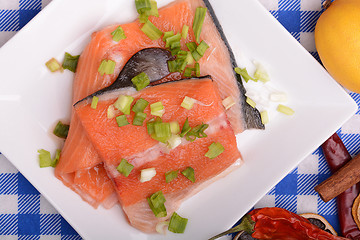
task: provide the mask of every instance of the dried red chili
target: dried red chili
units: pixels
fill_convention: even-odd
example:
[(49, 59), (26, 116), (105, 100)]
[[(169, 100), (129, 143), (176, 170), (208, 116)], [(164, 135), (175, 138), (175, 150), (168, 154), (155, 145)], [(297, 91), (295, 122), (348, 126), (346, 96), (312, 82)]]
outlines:
[(241, 231), (245, 231), (252, 234), (251, 237), (258, 239), (265, 239), (298, 240), (308, 240), (312, 239), (321, 240), (335, 240), (346, 239), (342, 237), (335, 236), (330, 233), (319, 228), (314, 225), (307, 219), (282, 208), (273, 207), (271, 208), (264, 208), (256, 209), (248, 213), (242, 220), (240, 224), (229, 230), (210, 239), (213, 240), (230, 233)]
[[(337, 197), (337, 201), (338, 213), (341, 230), (341, 234), (345, 237), (352, 239), (360, 239), (360, 231), (357, 226), (353, 219), (351, 212), (352, 205), (355, 199), (360, 192), (360, 182), (345, 191)], [(323, 143), (321, 147), (323, 151), (326, 160), (329, 166), (332, 173), (336, 172), (339, 169), (352, 159), (346, 148), (338, 135), (335, 133), (327, 140)]]

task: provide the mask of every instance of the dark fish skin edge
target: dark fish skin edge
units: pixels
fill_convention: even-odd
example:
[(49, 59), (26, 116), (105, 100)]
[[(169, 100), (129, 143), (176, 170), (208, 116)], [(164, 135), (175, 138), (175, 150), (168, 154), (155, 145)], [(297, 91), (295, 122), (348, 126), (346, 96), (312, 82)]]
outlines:
[[(240, 92), (241, 101), (243, 114), (244, 114), (244, 119), (246, 124), (245, 129), (253, 129), (251, 128), (260, 129), (265, 129), (265, 127), (261, 120), (260, 112), (255, 108), (251, 107), (246, 101), (246, 97), (245, 95), (246, 91), (243, 85), (243, 83), (240, 76), (233, 71), (235, 77), (236, 77), (238, 85)], [(233, 69), (237, 66), (235, 58), (232, 50), (226, 37), (224, 33), (221, 25), (219, 21), (216, 16), (215, 12), (210, 3), (208, 0), (202, 0), (205, 5), (206, 6), (213, 21), (220, 35), (228, 50), (230, 57), (231, 64)]]

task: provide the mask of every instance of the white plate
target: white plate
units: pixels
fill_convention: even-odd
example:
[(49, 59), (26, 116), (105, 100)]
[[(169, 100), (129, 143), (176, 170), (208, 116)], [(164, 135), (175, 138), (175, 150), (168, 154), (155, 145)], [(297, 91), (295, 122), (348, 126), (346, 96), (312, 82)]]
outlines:
[[(238, 137), (240, 150), (246, 162), (241, 168), (210, 186), (184, 203), (178, 212), (182, 216), (190, 218), (185, 234), (168, 234), (164, 239), (205, 239), (228, 228), (304, 158), (314, 150), (356, 112), (357, 106), (349, 96), (327, 73), (317, 62), (256, 0), (229, 0), (225, 1), (210, 0), (236, 55), (242, 54), (267, 64), (273, 81), (290, 95), (289, 105), (297, 112), (291, 117), (280, 116), (270, 123), (265, 131), (248, 131)], [(90, 33), (112, 23), (124, 23), (136, 19), (136, 12), (133, 0), (55, 0), (12, 39), (0, 49), (0, 134), (0, 150), (22, 173), (54, 206), (85, 239), (160, 239), (160, 235), (146, 235), (131, 227), (126, 221), (121, 209), (117, 207), (110, 210), (101, 209), (95, 210), (53, 176), (53, 169), (39, 169), (36, 150), (43, 148), (54, 152), (62, 143), (49, 133), (58, 119), (69, 119), (71, 102), (71, 86), (73, 74), (69, 72), (52, 74), (44, 67), (44, 63), (53, 56), (61, 61), (65, 50), (78, 55), (89, 40)], [(170, 0), (158, 0), (160, 7)]]

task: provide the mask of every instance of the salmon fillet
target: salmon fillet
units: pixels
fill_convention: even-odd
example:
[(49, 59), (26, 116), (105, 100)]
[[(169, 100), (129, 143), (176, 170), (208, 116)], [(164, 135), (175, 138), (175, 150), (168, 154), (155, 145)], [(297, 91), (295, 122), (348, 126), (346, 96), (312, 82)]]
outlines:
[[(81, 101), (75, 105), (75, 110), (85, 130), (98, 153), (104, 161), (105, 167), (113, 181), (121, 204), (131, 224), (135, 227), (145, 232), (154, 232), (157, 223), (166, 219), (177, 209), (184, 200), (200, 190), (232, 165), (240, 166), (241, 156), (237, 146), (234, 132), (227, 119), (218, 90), (212, 80), (208, 78), (193, 79), (170, 82), (147, 88), (137, 92), (132, 88), (125, 88), (106, 94), (100, 95), (96, 110), (92, 109), (88, 100)], [(191, 127), (204, 123), (208, 123), (209, 127), (206, 132), (207, 137), (198, 139), (193, 142), (186, 142), (174, 149), (167, 152), (162, 143), (155, 140), (147, 133), (146, 122), (141, 126), (127, 125), (120, 128), (114, 119), (107, 119), (107, 110), (116, 100), (119, 95), (132, 95), (136, 100), (140, 98), (147, 100), (150, 104), (161, 101), (165, 108), (165, 112), (161, 119), (165, 122), (178, 121), (181, 127), (187, 118)], [(167, 218), (156, 218), (149, 207), (146, 198), (160, 190), (165, 194), (168, 213)], [(170, 183), (165, 183), (165, 173), (174, 170), (182, 170), (190, 166), (195, 170), (196, 180), (195, 184), (182, 175)], [(221, 143), (226, 149), (222, 154), (214, 159), (205, 157), (208, 147), (215, 142)], [(122, 159), (125, 159), (135, 167), (128, 177), (121, 175), (116, 169)], [(141, 169), (155, 168), (157, 175), (149, 181), (143, 183), (139, 181)], [(180, 107), (185, 95), (198, 101), (190, 110)], [(148, 108), (143, 112), (147, 113), (147, 121), (152, 117)], [(133, 113), (129, 118), (129, 122), (132, 123)]]
[[(207, 0), (179, 0), (159, 9), (159, 17), (148, 18), (163, 32), (168, 31), (181, 32), (183, 25), (192, 26), (195, 10), (198, 6), (207, 7), (208, 11), (204, 21), (201, 39), (205, 40), (210, 47), (199, 61), (201, 68), (201, 75), (211, 75), (222, 99), (232, 96), (236, 103), (233, 107), (226, 111), (227, 118), (235, 133), (239, 133), (248, 128), (263, 128), (258, 112), (246, 103), (244, 95), (245, 91), (238, 76), (234, 73), (233, 69), (236, 65), (233, 55), (212, 8)], [(121, 25), (127, 38), (117, 43), (113, 41), (111, 34), (119, 25), (110, 26), (93, 34), (90, 42), (81, 55), (78, 64), (73, 87), (73, 103), (74, 103), (95, 92), (112, 84), (124, 65), (133, 54), (142, 49), (152, 47), (166, 47), (161, 39), (154, 41), (150, 40), (140, 29), (142, 25), (137, 21)], [(55, 174), (66, 185), (78, 193), (87, 201), (95, 207), (108, 199), (113, 199), (113, 191), (108, 177), (103, 175), (90, 177), (89, 179), (97, 179), (97, 182), (79, 182), (87, 178), (78, 178), (75, 183), (75, 177), (84, 174), (90, 175), (99, 173), (93, 168), (101, 169), (105, 166), (101, 164), (104, 160), (90, 141), (79, 121), (77, 114), (73, 111), (69, 133), (62, 152)], [(114, 74), (101, 76), (98, 72), (98, 67), (103, 59), (111, 59), (116, 62)], [(187, 39), (182, 40), (182, 48), (186, 49), (185, 43), (194, 41), (194, 35), (191, 27)], [(182, 77), (179, 73), (172, 79), (178, 79)], [(106, 186), (107, 190), (103, 191), (102, 186)]]

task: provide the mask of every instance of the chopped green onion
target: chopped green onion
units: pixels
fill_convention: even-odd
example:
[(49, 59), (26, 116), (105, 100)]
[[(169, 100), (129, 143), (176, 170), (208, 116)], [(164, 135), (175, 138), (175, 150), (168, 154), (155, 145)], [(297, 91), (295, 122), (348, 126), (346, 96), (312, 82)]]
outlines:
[(168, 148), (173, 149), (174, 149), (180, 145), (182, 141), (180, 136), (178, 135), (171, 135), (171, 136), (167, 141), (168, 144), (167, 145)]
[(117, 100), (114, 104), (115, 107), (125, 114), (128, 115), (130, 114), (130, 110), (131, 104), (133, 102), (134, 98), (131, 96), (120, 95)]
[(191, 52), (187, 52), (186, 60), (184, 61), (186, 61), (188, 65), (192, 65), (194, 62), (194, 58), (192, 56)]
[(200, 77), (200, 67), (199, 63), (195, 63), (195, 75), (198, 77)]
[(165, 43), (166, 41), (166, 47), (170, 47), (171, 45), (171, 43), (180, 41), (181, 39), (181, 34), (179, 33), (177, 34), (166, 38)]
[(138, 99), (137, 101), (132, 108), (132, 111), (136, 113), (139, 112), (144, 112), (145, 108), (148, 106), (149, 102), (142, 98)]
[(190, 43), (186, 43), (186, 45), (190, 52), (192, 52), (196, 50), (197, 46), (198, 45), (194, 42), (188, 42)]
[(177, 54), (178, 54), (178, 52), (182, 49), (179, 47), (177, 48), (175, 48), (170, 50), (173, 57), (174, 56)]
[(186, 140), (193, 142), (197, 138), (202, 138), (207, 137), (207, 133), (206, 135), (204, 132), (208, 127), (210, 125), (206, 124), (203, 123), (191, 129), (186, 135)]
[(159, 39), (162, 35), (163, 33), (149, 20), (147, 20), (147, 21), (143, 26), (141, 29), (151, 40), (155, 40)]
[(141, 183), (149, 181), (156, 175), (156, 171), (155, 168), (147, 168), (149, 169), (145, 169), (141, 170), (140, 181), (141, 182), (143, 182)]
[(185, 96), (181, 104), (181, 108), (182, 107), (188, 110), (192, 109), (193, 106), (195, 102), (195, 99), (191, 98), (187, 96)]
[(194, 183), (195, 181), (195, 176), (194, 169), (192, 167), (188, 167), (183, 171), (181, 173), (192, 182)]
[(170, 124), (168, 123), (163, 122), (159, 123), (155, 123), (154, 126), (154, 132), (156, 137), (160, 139), (166, 139), (166, 140), (171, 137), (171, 133)]
[(232, 96), (229, 96), (223, 100), (222, 103), (226, 110), (233, 106), (234, 104), (235, 106), (235, 102)]
[(277, 108), (277, 112), (278, 111), (287, 115), (292, 115), (296, 112), (294, 110), (289, 107), (285, 106), (286, 105), (279, 104)]
[(178, 177), (178, 170), (172, 170), (174, 171), (169, 171), (165, 173), (165, 177), (166, 183), (168, 183), (172, 181)]
[(195, 50), (191, 52), (193, 58), (196, 62), (200, 60), (201, 59), (201, 55)]
[(172, 121), (171, 123), (170, 121), (170, 125), (171, 133), (174, 134), (178, 134), (180, 131), (180, 127), (178, 122), (176, 121)]
[(120, 113), (120, 111), (115, 109), (114, 105), (110, 105), (107, 110), (107, 118), (110, 119), (114, 118), (115, 117)]
[(262, 65), (258, 64), (257, 65), (257, 69), (256, 69), (254, 74), (254, 78), (259, 80), (264, 83), (265, 83), (271, 80), (270, 79), (270, 78), (268, 74)]
[(70, 70), (70, 71), (75, 72), (76, 70), (77, 65), (79, 57), (80, 57), (80, 55), (74, 56), (73, 56), (70, 54), (66, 52), (65, 53), (64, 60), (62, 66), (62, 68)]
[(199, 55), (203, 56), (205, 52), (209, 47), (205, 41), (201, 41), (201, 43), (197, 46), (196, 51), (197, 53), (198, 51)]
[(145, 23), (148, 19), (149, 16), (152, 16), (159, 17), (157, 5), (157, 2), (153, 0), (150, 0), (150, 4), (151, 6), (150, 10), (146, 10), (142, 11), (143, 12), (139, 15), (139, 19), (141, 23)]
[(255, 108), (256, 104), (253, 100), (248, 97), (246, 99), (246, 103), (248, 103), (251, 107)]
[(191, 77), (192, 76), (192, 72), (195, 70), (193, 68), (189, 68), (189, 67), (185, 69), (184, 73), (184, 77)]
[(211, 159), (213, 159), (218, 156), (225, 150), (221, 143), (215, 142), (211, 144), (208, 148), (209, 149), (207, 153), (206, 152), (205, 156)]
[(177, 62), (177, 66), (179, 71), (181, 72), (185, 70), (187, 63), (185, 60), (178, 59), (174, 60)]
[(121, 26), (119, 26), (110, 34), (114, 37), (112, 37), (113, 41), (118, 42), (123, 39), (126, 39), (126, 36), (124, 31)]
[(125, 178), (126, 176), (127, 178), (133, 169), (135, 167), (131, 164), (126, 161), (128, 160), (122, 159), (120, 163), (117, 168), (118, 172), (125, 176)]
[(155, 133), (154, 126), (155, 123), (163, 122), (162, 121), (160, 117), (155, 117), (157, 118), (154, 118), (148, 121), (147, 124), (147, 130), (149, 135), (151, 135)]
[(54, 159), (51, 159), (51, 157), (50, 152), (43, 149), (39, 149), (41, 150), (38, 150), (39, 156), (39, 162), (40, 168), (49, 167), (56, 167), (57, 164), (59, 160), (60, 156), (61, 150), (57, 149), (55, 155)]
[(207, 9), (207, 8), (198, 7), (196, 10), (194, 19), (193, 24), (193, 29), (195, 37), (197, 42), (200, 42), (200, 36), (204, 20), (206, 15)]
[(62, 70), (61, 64), (54, 58), (51, 58), (50, 60), (45, 63), (45, 64), (50, 71), (53, 72), (60, 70)]
[(116, 63), (114, 61), (110, 60), (107, 60), (103, 59), (98, 69), (98, 71), (101, 75), (102, 77), (105, 74), (113, 74), (114, 72), (115, 67)]
[(174, 36), (174, 32), (172, 31), (167, 31), (169, 32), (164, 32), (163, 39), (164, 43), (165, 42), (167, 38)]
[(121, 115), (119, 116), (118, 116), (115, 118), (118, 125), (120, 127), (130, 124), (129, 123), (127, 119), (126, 115)]
[(155, 102), (157, 103), (150, 104), (151, 114), (152, 115), (162, 117), (163, 113), (164, 115), (165, 110), (163, 105), (162, 102)]
[(182, 34), (181, 34), (183, 39), (186, 39), (188, 35), (189, 26), (185, 25), (184, 25), (182, 29)]
[(38, 149), (39, 157), (39, 162), (40, 168), (48, 167), (52, 166), (52, 161), (51, 157), (50, 152), (43, 149), (39, 150)]
[(135, 2), (136, 8), (138, 13), (141, 14), (145, 12), (146, 11), (151, 9), (151, 5), (150, 0), (135, 0)]
[(137, 91), (139, 91), (141, 90), (150, 84), (150, 82), (149, 78), (146, 73), (143, 72), (139, 74), (131, 79), (132, 83), (134, 84)]
[(175, 212), (174, 212), (171, 217), (170, 220), (168, 230), (174, 233), (184, 233), (188, 220), (189, 219), (183, 218), (180, 216)]
[(60, 158), (61, 150), (59, 149), (57, 149), (55, 155), (54, 159), (52, 161), (51, 167), (52, 165), (52, 167), (56, 167), (58, 163)]
[(97, 107), (97, 106), (99, 99), (97, 96), (93, 96), (91, 104), (91, 108), (94, 109), (98, 108)]
[(176, 49), (181, 47), (180, 41), (175, 41), (170, 44), (170, 49)]
[(177, 72), (177, 65), (175, 61), (175, 60), (171, 61), (166, 62), (168, 63), (168, 66), (169, 72)]
[(177, 55), (177, 59), (180, 59), (185, 60), (187, 57), (188, 52), (183, 50), (180, 50)]
[(164, 204), (166, 200), (162, 192), (163, 191), (159, 191), (153, 194), (148, 198), (147, 199), (149, 206), (153, 212), (156, 217), (158, 217), (158, 218), (167, 216), (167, 214), (166, 209)]
[(270, 101), (277, 102), (286, 102), (287, 100), (287, 94), (282, 92), (279, 92), (275, 93), (271, 93), (269, 97), (270, 99)]
[(262, 111), (260, 114), (262, 123), (265, 124), (267, 124), (269, 122), (269, 118), (268, 113), (267, 111)]
[(133, 125), (138, 126), (142, 126), (144, 121), (146, 118), (147, 114), (142, 112), (139, 112), (135, 113), (135, 115), (133, 121)]
[(63, 124), (60, 120), (55, 127), (53, 131), (54, 135), (56, 135), (58, 137), (66, 139), (68, 134), (69, 129), (69, 125), (65, 124)]
[(256, 81), (258, 80), (254, 78), (249, 75), (246, 69), (247, 68), (242, 68), (242, 69), (237, 67), (233, 70), (238, 74), (242, 76), (241, 77), (245, 80), (243, 81), (248, 82), (250, 80)]
[(180, 137), (184, 137), (191, 129), (191, 127), (189, 125), (188, 119), (187, 117), (186, 121), (185, 121), (180, 134)]

